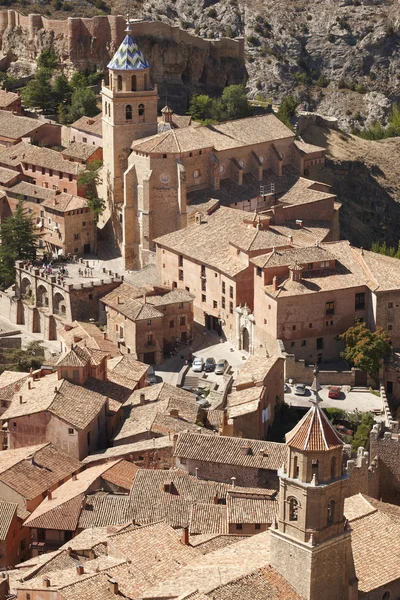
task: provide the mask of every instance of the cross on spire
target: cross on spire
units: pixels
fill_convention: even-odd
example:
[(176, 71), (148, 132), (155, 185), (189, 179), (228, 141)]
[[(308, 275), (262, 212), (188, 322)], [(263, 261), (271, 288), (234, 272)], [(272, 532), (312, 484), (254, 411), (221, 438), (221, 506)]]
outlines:
[(323, 401), (319, 395), (319, 391), (322, 389), (320, 384), (319, 383), (318, 374), (319, 376), (319, 369), (317, 365), (316, 364), (314, 371), (313, 370), (314, 376), (314, 377), (312, 385), (310, 389), (314, 396), (310, 398), (310, 402), (313, 404), (318, 405), (318, 404)]

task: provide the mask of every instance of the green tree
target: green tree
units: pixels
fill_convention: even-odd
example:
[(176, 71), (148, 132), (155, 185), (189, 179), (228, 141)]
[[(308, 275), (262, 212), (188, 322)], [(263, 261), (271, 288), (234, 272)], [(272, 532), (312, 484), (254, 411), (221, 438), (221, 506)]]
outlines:
[(296, 108), (298, 103), (292, 95), (285, 97), (278, 109), (277, 116), (287, 127), (293, 130), (293, 128), (291, 124), (291, 120), (295, 114)]
[(51, 84), (52, 71), (46, 68), (40, 68), (33, 79), (28, 82), (21, 92), (23, 105), (30, 108), (39, 108), (46, 112), (54, 110), (57, 104), (57, 100), (52, 87)]
[(225, 88), (222, 94), (221, 101), (223, 118), (227, 120), (249, 117), (254, 113), (246, 95), (244, 85), (232, 85)]
[(0, 286), (3, 290), (13, 284), (15, 280), (15, 272), (14, 265), (17, 260), (34, 260), (36, 257), (38, 242), (41, 235), (36, 232), (35, 225), (32, 218), (24, 208), (22, 201), (19, 201), (13, 215), (0, 224)]
[(79, 71), (75, 71), (77, 72), (74, 72), (70, 80), (70, 84), (72, 89), (82, 88), (86, 88), (88, 84), (87, 79), (84, 73)]
[(78, 177), (78, 186), (84, 187), (85, 189), (84, 195), (87, 200), (88, 207), (93, 211), (96, 225), (100, 216), (104, 211), (106, 207), (106, 203), (104, 199), (97, 197), (96, 191), (96, 187), (100, 179), (100, 169), (102, 165), (102, 161), (94, 161), (87, 164), (85, 170)]
[(38, 369), (42, 365), (44, 353), (43, 346), (41, 341), (35, 341), (28, 343), (25, 349), (19, 348), (12, 348), (4, 350), (3, 357), (4, 364), (2, 364), (2, 370), (7, 370), (23, 372), (29, 372), (31, 368)]
[(70, 103), (72, 94), (73, 91), (67, 78), (63, 73), (54, 79), (53, 90), (57, 104), (67, 103), (68, 104)]
[(355, 452), (360, 446), (368, 450), (369, 442), (369, 435), (374, 422), (374, 418), (372, 414), (368, 412), (362, 415), (361, 424), (357, 427), (357, 431), (354, 435), (352, 443), (352, 448)]
[(188, 114), (192, 116), (193, 120), (198, 121), (204, 123), (218, 120), (218, 108), (216, 100), (207, 95), (193, 95), (190, 104), (188, 111)]
[(93, 91), (88, 88), (82, 88), (78, 87), (72, 94), (70, 107), (68, 111), (68, 122), (72, 123), (80, 118), (84, 115), (90, 117), (96, 116), (99, 112), (97, 105), (97, 100)]
[(391, 352), (390, 338), (386, 331), (379, 327), (373, 332), (367, 327), (366, 323), (356, 319), (356, 323), (338, 338), (345, 342), (345, 349), (341, 354), (342, 358), (346, 359), (350, 364), (376, 378), (378, 377), (380, 363), (380, 359), (387, 360)]
[(94, 222), (97, 224), (100, 216), (104, 211), (106, 207), (106, 203), (104, 199), (98, 197), (91, 194), (91, 191), (86, 193), (87, 204), (89, 208), (93, 211), (94, 215)]
[(42, 51), (37, 60), (38, 70), (43, 68), (51, 70), (49, 71), (54, 71), (58, 64), (58, 58), (53, 49), (49, 48), (42, 49)]

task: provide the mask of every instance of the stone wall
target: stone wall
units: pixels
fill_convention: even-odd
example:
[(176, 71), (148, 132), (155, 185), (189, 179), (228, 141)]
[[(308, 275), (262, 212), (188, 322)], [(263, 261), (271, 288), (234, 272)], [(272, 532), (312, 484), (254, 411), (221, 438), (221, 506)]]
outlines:
[[(152, 80), (159, 85), (160, 107), (166, 104), (165, 98), (168, 90), (168, 102), (176, 112), (183, 112), (187, 109), (188, 94), (194, 90), (221, 91), (225, 85), (245, 82), (247, 75), (244, 63), (244, 40), (240, 38), (234, 39), (207, 40), (190, 34), (176, 27), (157, 21), (132, 23), (132, 32), (144, 54), (152, 66)], [(34, 14), (24, 16), (14, 10), (2, 10), (0, 14), (0, 30), (1, 52), (5, 55), (12, 74), (19, 77), (33, 73), (36, 69), (36, 60), (42, 49), (51, 46), (57, 53), (65, 71), (69, 73), (76, 69), (83, 70), (87, 68), (103, 70), (118, 47), (124, 36), (125, 20), (122, 16), (101, 16), (90, 18), (69, 18), (65, 20), (53, 20)]]
[[(369, 453), (365, 451), (363, 447), (359, 447), (357, 451), (357, 457), (353, 460), (348, 460), (346, 466), (346, 471), (349, 477), (346, 486), (345, 497), (349, 497), (355, 494), (361, 493), (377, 499), (379, 499), (379, 477), (378, 460), (374, 459), (369, 465)], [(347, 444), (344, 448), (344, 452), (351, 457), (351, 446)]]
[(386, 429), (383, 424), (375, 424), (370, 434), (370, 456), (377, 457), (379, 469), (379, 491), (381, 499), (386, 502), (398, 504), (400, 500), (400, 437), (396, 422), (390, 429)]

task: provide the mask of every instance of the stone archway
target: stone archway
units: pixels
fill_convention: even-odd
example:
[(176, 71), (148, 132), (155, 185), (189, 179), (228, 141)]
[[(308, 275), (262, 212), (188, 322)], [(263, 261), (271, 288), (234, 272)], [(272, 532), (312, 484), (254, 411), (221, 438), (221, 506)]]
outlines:
[(242, 332), (242, 350), (246, 352), (249, 352), (250, 344), (250, 337), (248, 329), (245, 327), (243, 327)]
[(37, 306), (47, 308), (49, 305), (48, 291), (46, 287), (44, 285), (40, 284), (37, 289)]

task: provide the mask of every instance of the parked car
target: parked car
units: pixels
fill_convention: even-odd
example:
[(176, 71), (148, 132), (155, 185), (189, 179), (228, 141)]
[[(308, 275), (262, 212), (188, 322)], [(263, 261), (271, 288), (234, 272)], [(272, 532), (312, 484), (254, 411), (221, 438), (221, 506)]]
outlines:
[(203, 371), (204, 363), (204, 359), (200, 357), (195, 357), (192, 364), (192, 371), (195, 372), (201, 372)]
[(224, 359), (220, 359), (217, 363), (215, 367), (215, 373), (218, 374), (222, 374), (225, 372), (229, 365), (228, 366), (228, 361)]
[(213, 372), (215, 368), (215, 359), (211, 357), (208, 357), (205, 362), (204, 365), (204, 371), (209, 372)]
[(334, 399), (339, 399), (341, 391), (341, 388), (337, 386), (331, 386), (328, 393), (328, 397)]
[(154, 367), (150, 365), (148, 369), (147, 380), (147, 384), (149, 385), (153, 385), (157, 383), (157, 378), (155, 374)]
[(294, 392), (296, 395), (300, 395), (304, 396), (306, 393), (306, 388), (305, 384), (299, 383), (295, 385)]

